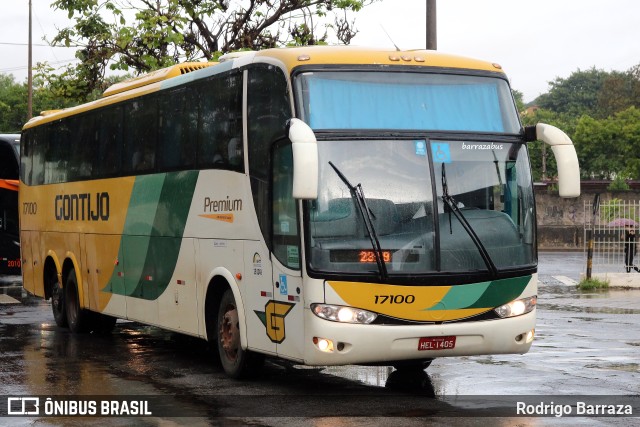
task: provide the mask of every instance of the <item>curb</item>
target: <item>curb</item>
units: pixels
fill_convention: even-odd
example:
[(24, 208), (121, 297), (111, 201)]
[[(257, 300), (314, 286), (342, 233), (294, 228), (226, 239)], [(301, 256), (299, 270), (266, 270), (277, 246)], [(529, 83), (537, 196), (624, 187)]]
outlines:
[(630, 273), (594, 273), (592, 277), (605, 281), (609, 281), (609, 288), (627, 288), (640, 289), (640, 274), (634, 271)]

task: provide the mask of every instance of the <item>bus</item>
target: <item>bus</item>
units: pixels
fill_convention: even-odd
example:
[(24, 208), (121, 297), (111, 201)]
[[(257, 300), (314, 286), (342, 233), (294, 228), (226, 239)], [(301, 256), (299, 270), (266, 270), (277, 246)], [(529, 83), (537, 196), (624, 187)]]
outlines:
[(20, 275), (21, 269), (18, 217), (18, 202), (19, 156), (20, 134), (0, 134), (0, 275)]
[(545, 124), (522, 128), (506, 75), (498, 64), (427, 51), (393, 51), (347, 47), (300, 47), (236, 53), (221, 57), (219, 63), (188, 63), (167, 68), (109, 87), (99, 100), (63, 110), (44, 112), (24, 125), (21, 143), (20, 209), (24, 289), (52, 301), (54, 321), (74, 332), (109, 332), (118, 317), (209, 340), (229, 377), (238, 378), (257, 374), (267, 356), (309, 365), (382, 364), (404, 369), (423, 369), (437, 357), (528, 352), (534, 336), (537, 296), (537, 261), (535, 205), (527, 143), (539, 139), (551, 145), (557, 159), (560, 195), (572, 198), (580, 193), (578, 162), (571, 140), (561, 130)]

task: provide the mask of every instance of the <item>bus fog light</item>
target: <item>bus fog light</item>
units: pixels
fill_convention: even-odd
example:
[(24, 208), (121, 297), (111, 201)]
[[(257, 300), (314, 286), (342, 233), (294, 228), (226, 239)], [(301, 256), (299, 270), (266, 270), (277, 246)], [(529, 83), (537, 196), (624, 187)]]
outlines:
[(527, 334), (526, 339), (526, 343), (528, 343), (532, 342), (535, 334), (535, 329), (531, 329)]
[(376, 320), (377, 314), (366, 310), (345, 306), (322, 304), (312, 304), (311, 307), (313, 313), (317, 316), (323, 319), (337, 322), (348, 323), (368, 324)]
[(506, 318), (510, 317), (519, 316), (531, 312), (535, 307), (537, 303), (537, 296), (533, 296), (531, 297), (515, 300), (496, 308), (494, 311), (502, 318)]
[(325, 338), (315, 337), (313, 339), (313, 343), (317, 346), (320, 351), (324, 352), (329, 353), (333, 352), (334, 348), (333, 341)]

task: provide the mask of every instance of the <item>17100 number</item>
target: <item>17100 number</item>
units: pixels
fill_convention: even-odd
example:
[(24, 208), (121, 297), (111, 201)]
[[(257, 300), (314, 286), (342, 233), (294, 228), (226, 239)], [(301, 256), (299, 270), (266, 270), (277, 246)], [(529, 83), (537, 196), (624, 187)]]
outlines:
[(415, 295), (374, 295), (375, 299), (374, 304), (411, 304), (415, 302)]

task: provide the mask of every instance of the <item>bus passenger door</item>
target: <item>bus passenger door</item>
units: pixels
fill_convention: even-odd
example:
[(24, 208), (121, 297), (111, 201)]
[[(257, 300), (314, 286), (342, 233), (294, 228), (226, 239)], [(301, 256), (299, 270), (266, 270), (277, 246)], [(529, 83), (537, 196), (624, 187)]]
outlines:
[(300, 239), (298, 213), (296, 200), (292, 198), (293, 175), (293, 160), (291, 143), (287, 140), (276, 145), (273, 152), (272, 175), (272, 251), (274, 293), (271, 307), (267, 311), (267, 329), (271, 340), (277, 344), (277, 352), (279, 356), (290, 359), (303, 360), (302, 342), (304, 335), (304, 326), (303, 309), (304, 303), (301, 272)]

